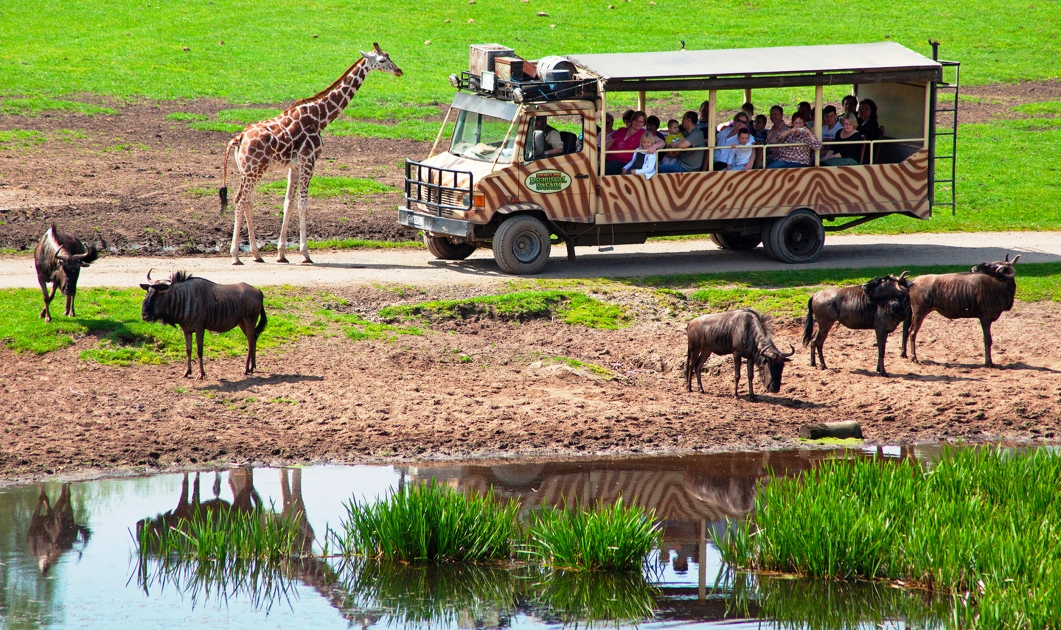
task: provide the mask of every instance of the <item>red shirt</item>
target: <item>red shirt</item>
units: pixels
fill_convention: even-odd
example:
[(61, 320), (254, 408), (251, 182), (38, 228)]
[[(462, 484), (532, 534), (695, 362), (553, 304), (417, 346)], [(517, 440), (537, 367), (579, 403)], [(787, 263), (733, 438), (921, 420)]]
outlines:
[[(641, 137), (644, 131), (638, 132), (631, 127), (624, 127), (613, 131), (610, 137), (614, 140), (606, 157), (608, 161), (620, 161), (627, 163), (633, 159), (633, 151), (640, 149)], [(627, 151), (622, 153), (613, 153), (610, 151)]]

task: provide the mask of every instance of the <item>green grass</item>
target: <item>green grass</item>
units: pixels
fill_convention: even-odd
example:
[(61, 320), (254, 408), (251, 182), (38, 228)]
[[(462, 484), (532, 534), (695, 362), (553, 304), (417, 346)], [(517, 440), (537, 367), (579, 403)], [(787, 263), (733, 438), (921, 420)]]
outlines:
[(467, 494), (433, 480), (429, 483), (409, 485), (379, 501), (362, 503), (354, 499), (344, 504), (347, 514), (339, 531), (330, 532), (340, 555), (410, 562), (489, 561), (506, 560), (510, 555), (517, 525), (518, 503), (511, 501), (501, 502), (490, 496)]
[(259, 507), (249, 512), (233, 510), (197, 511), (189, 518), (181, 518), (172, 526), (166, 525), (161, 519), (146, 522), (144, 527), (139, 527), (136, 537), (140, 556), (174, 557), (178, 559), (225, 563), (235, 560), (275, 561), (305, 555), (297, 518), (284, 517), (271, 510), (267, 511)]
[(1061, 499), (1056, 490), (1061, 481), (1061, 458), (1046, 449), (1017, 452), (994, 448), (951, 450), (928, 472), (906, 461), (882, 466), (879, 462), (832, 460), (796, 479), (775, 479), (756, 495), (754, 519), (741, 522), (719, 546), (727, 562), (734, 566), (839, 579), (902, 580), (907, 585), (955, 595), (955, 625), (966, 627), (1006, 627), (1051, 628), (1061, 624)]
[(23, 148), (35, 146), (45, 143), (46, 139), (39, 131), (31, 130), (16, 130), (0, 130), (0, 149), (19, 148)]
[(339, 323), (344, 329), (345, 334), (351, 341), (358, 341), (370, 339), (381, 339), (388, 342), (394, 342), (398, 335), (406, 335), (423, 336), (423, 332), (420, 328), (413, 326), (403, 326), (369, 321), (358, 315), (338, 313), (331, 310), (323, 309), (316, 313), (331, 321)]
[[(77, 101), (56, 99), (37, 96), (38, 97), (8, 98), (0, 101), (0, 113), (14, 115), (37, 116), (44, 112), (82, 113), (88, 115), (104, 114), (113, 115), (119, 113), (116, 109)], [(1, 20), (7, 13), (0, 16)]]
[(384, 319), (426, 318), (432, 320), (468, 318), (479, 315), (509, 321), (523, 322), (535, 319), (557, 319), (567, 324), (606, 329), (617, 329), (628, 323), (629, 318), (620, 306), (606, 303), (577, 291), (546, 290), (542, 291), (524, 291), (456, 300), (439, 300), (406, 305), (387, 306), (379, 310), (379, 316)]
[(216, 113), (216, 118), (219, 122), (230, 123), (239, 123), (244, 126), (253, 123), (273, 118), (281, 113), (281, 109), (269, 108), (238, 108), (234, 109), (225, 109), (221, 110)]
[(181, 112), (174, 112), (166, 115), (165, 119), (179, 122), (197, 122), (210, 120), (208, 116), (202, 114)]
[[(139, 289), (90, 289), (79, 290), (75, 303), (78, 317), (68, 318), (61, 315), (65, 301), (60, 295), (52, 304), (53, 322), (48, 324), (38, 317), (43, 301), (39, 290), (21, 289), (0, 289), (0, 340), (9, 348), (17, 352), (47, 353), (72, 345), (76, 337), (91, 335), (98, 338), (98, 343), (80, 353), (80, 359), (111, 365), (158, 364), (184, 360), (185, 350), (183, 333), (177, 328), (142, 321), (140, 309), (144, 293)], [(319, 325), (301, 323), (297, 314), (288, 311), (293, 307), (291, 300), (279, 291), (268, 291), (265, 303), (269, 323), (258, 342), (258, 349), (277, 347), (318, 331)], [(223, 334), (206, 334), (204, 345), (204, 358), (244, 356), (247, 350), (247, 341), (238, 328)]]
[(590, 509), (577, 505), (543, 509), (531, 515), (525, 552), (528, 557), (545, 566), (570, 570), (640, 571), (648, 553), (662, 542), (662, 531), (655, 522), (654, 513), (636, 505), (625, 505), (621, 498), (609, 507), (601, 503)]
[[(835, 28), (808, 31), (784, 4), (738, 2), (705, 4), (691, 0), (619, 3), (574, 3), (549, 0), (518, 4), (504, 0), (480, 0), (476, 5), (435, 0), (414, 3), (368, 0), (340, 10), (321, 0), (311, 0), (301, 7), (303, 19), (290, 20), (290, 6), (277, 0), (266, 0), (255, 5), (254, 20), (246, 20), (246, 6), (233, 0), (196, 0), (177, 4), (145, 5), (99, 0), (86, 4), (58, 4), (46, 11), (26, 0), (11, 0), (0, 15), (4, 54), (0, 62), (0, 93), (56, 95), (84, 92), (120, 97), (167, 99), (217, 97), (236, 103), (279, 103), (310, 96), (329, 84), (376, 40), (405, 72), (405, 77), (376, 74), (367, 81), (364, 95), (388, 103), (448, 102), (452, 92), (444, 77), (467, 66), (468, 42), (500, 42), (512, 45), (527, 59), (556, 54), (677, 49), (682, 38), (690, 49), (882, 41), (887, 38), (927, 55), (930, 36), (942, 40), (944, 57), (961, 60), (968, 84), (1061, 77), (1061, 45), (1051, 25), (1058, 23), (1061, 8), (1049, 1), (1020, 6), (1020, 20), (1013, 20), (1013, 5), (999, 0), (975, 4), (953, 0), (869, 4), (856, 11), (838, 11), (834, 2), (817, 0), (801, 5), (800, 17), (808, 23), (828, 23)], [(689, 29), (687, 22), (690, 15), (711, 28)], [(549, 12), (549, 18), (536, 18), (537, 11)]]
[[(440, 122), (434, 121), (412, 120), (401, 120), (391, 124), (387, 124), (354, 120), (341, 119), (334, 122), (326, 128), (325, 135), (356, 137), (377, 138), (409, 139), (419, 141), (433, 141), (439, 132)], [(451, 122), (448, 127), (453, 127)]]
[[(371, 179), (351, 177), (337, 177), (317, 176), (310, 179), (309, 196), (316, 198), (329, 198), (343, 195), (360, 196), (383, 193), (394, 192), (398, 189)], [(287, 180), (277, 180), (259, 185), (259, 191), (270, 194), (286, 195)]]
[(575, 369), (586, 371), (608, 380), (614, 379), (617, 376), (615, 372), (597, 364), (563, 356), (558, 356), (554, 357), (549, 357), (548, 360), (561, 363)]
[(187, 127), (201, 131), (221, 132), (231, 134), (238, 133), (244, 129), (246, 125), (232, 123), (214, 122), (192, 122)]

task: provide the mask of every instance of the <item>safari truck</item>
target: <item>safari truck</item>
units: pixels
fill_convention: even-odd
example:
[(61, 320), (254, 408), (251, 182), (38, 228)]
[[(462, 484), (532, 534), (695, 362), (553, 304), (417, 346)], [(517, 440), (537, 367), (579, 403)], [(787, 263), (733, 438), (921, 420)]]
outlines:
[[(406, 161), (405, 205), (399, 208), (399, 224), (422, 231), (427, 248), (437, 259), (466, 259), (477, 247), (490, 245), (500, 269), (512, 274), (532, 274), (544, 267), (553, 244), (565, 243), (570, 261), (577, 247), (643, 243), (650, 236), (705, 234), (723, 249), (750, 250), (762, 243), (764, 253), (786, 263), (809, 263), (821, 255), (825, 232), (844, 230), (894, 213), (927, 220), (936, 205), (953, 207), (959, 65), (938, 59), (938, 44), (933, 41), (931, 59), (893, 42), (864, 44), (556, 56), (526, 61), (498, 43), (471, 46), (469, 70), (449, 76), (457, 92), (430, 154), (423, 161)], [(763, 145), (752, 169), (715, 171), (718, 91), (743, 90), (745, 101), (753, 101), (755, 89), (804, 87), (813, 93), (813, 133), (821, 140), (824, 86), (849, 86), (854, 96), (876, 102), (882, 138), (864, 141), (863, 159), (848, 167), (821, 164), (823, 149), (813, 150), (812, 165), (801, 168), (763, 168), (766, 150), (783, 145)], [(648, 92), (679, 93), (685, 91), (708, 92), (705, 147), (679, 149), (703, 154), (700, 169), (652, 176), (604, 174), (609, 152), (601, 132), (610, 95), (635, 91), (639, 110), (644, 111)], [(558, 129), (563, 150), (544, 146), (546, 131), (555, 145)], [(455, 126), (443, 147), (442, 135), (451, 119)], [(759, 103), (759, 111), (765, 114), (770, 103)]]

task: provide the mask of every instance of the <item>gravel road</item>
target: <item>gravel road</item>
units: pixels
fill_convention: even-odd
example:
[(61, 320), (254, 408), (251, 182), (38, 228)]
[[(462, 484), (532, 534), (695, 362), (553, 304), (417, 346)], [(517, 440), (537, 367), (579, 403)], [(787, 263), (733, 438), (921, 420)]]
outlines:
[[(1022, 254), (1021, 262), (1061, 262), (1061, 232), (1004, 232), (890, 235), (829, 235), (822, 255), (813, 265), (787, 265), (765, 257), (760, 247), (750, 252), (721, 251), (708, 240), (650, 242), (645, 244), (616, 246), (612, 252), (599, 252), (593, 248), (578, 248), (576, 261), (568, 263), (564, 246), (555, 247), (541, 278), (610, 277), (636, 277), (648, 275), (795, 269), (808, 267), (829, 268), (892, 267), (899, 271), (906, 267), (939, 264), (973, 265), (983, 261), (1000, 260), (1007, 254)], [(149, 267), (165, 274), (178, 268), (220, 283), (246, 282), (261, 286), (289, 284), (293, 285), (397, 283), (419, 285), (454, 284), (489, 284), (509, 277), (497, 268), (488, 249), (479, 250), (464, 262), (437, 261), (423, 249), (314, 251), (315, 265), (277, 264), (266, 254), (266, 263), (257, 264), (244, 255), (245, 266), (231, 266), (227, 255), (183, 258), (104, 257), (81, 274), (79, 286), (128, 286), (142, 282)], [(29, 256), (0, 256), (0, 288), (37, 287), (32, 260)], [(301, 259), (297, 252), (288, 252), (292, 262)]]

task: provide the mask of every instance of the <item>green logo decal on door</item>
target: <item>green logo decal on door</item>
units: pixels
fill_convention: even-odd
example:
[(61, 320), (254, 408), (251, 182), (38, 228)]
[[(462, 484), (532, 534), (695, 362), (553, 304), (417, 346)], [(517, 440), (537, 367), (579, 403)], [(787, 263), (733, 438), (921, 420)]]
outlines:
[(560, 171), (547, 169), (532, 173), (526, 177), (525, 182), (527, 188), (534, 192), (541, 193), (555, 193), (560, 192), (568, 188), (573, 180), (570, 175)]

